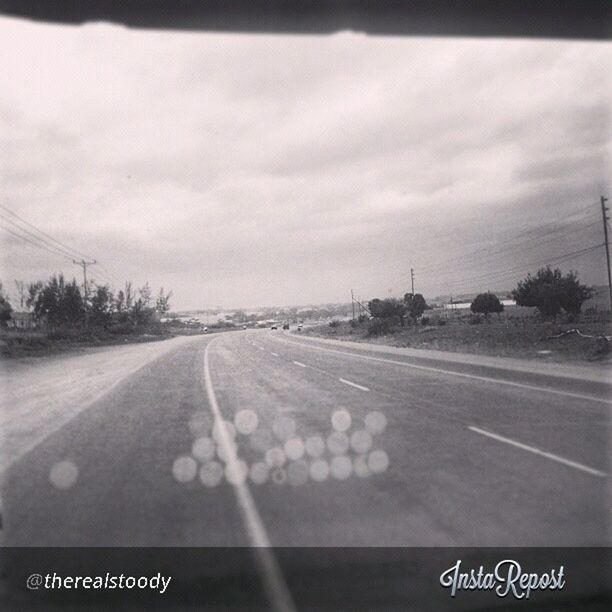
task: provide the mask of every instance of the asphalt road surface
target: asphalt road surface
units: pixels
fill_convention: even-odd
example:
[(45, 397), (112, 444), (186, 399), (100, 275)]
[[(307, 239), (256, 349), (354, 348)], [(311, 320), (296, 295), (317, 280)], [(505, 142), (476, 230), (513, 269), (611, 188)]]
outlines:
[[(11, 364), (5, 372), (5, 445), (11, 452), (4, 458), (3, 515), (4, 544), (11, 546), (379, 546), (599, 546), (610, 543), (607, 503), (610, 386), (599, 376), (499, 368), (485, 364), (416, 357), (412, 354), (309, 339), (280, 331), (250, 330), (113, 349), (73, 356)], [(88, 393), (79, 395), (76, 380), (89, 382)]]

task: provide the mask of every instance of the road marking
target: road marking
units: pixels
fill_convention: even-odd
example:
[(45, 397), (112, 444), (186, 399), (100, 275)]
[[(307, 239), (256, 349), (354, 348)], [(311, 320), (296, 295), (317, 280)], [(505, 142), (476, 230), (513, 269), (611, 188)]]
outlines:
[(607, 477), (606, 473), (574, 461), (569, 460), (559, 456), (522, 443), (473, 426), (467, 426), (472, 431), (499, 441), (533, 453), (574, 468), (599, 477)]
[[(255, 556), (264, 587), (274, 610), (281, 612), (292, 612), (296, 609), (272, 548), (262, 520), (259, 514), (253, 498), (246, 482), (232, 482), (239, 507), (251, 545), (255, 550)], [(219, 426), (219, 443), (222, 447), (231, 469), (236, 473), (238, 459), (235, 447), (232, 443), (217, 402), (210, 373), (209, 360), (209, 349), (214, 340), (207, 344), (204, 355), (204, 371), (205, 387), (212, 412)]]
[(280, 356), (277, 354), (279, 353), (274, 352), (271, 352), (272, 355), (276, 357)]
[(308, 367), (306, 365), (298, 361), (293, 361), (294, 364), (304, 368)]
[(578, 399), (608, 404), (612, 404), (612, 400), (589, 395), (574, 393), (557, 389), (521, 383), (484, 376), (470, 374), (428, 366), (418, 365), (402, 361), (364, 355), (344, 351), (305, 344), (301, 342), (290, 341), (283, 338), (276, 338), (279, 342), (284, 342), (315, 350), (343, 355), (377, 362), (388, 363), (416, 369), (444, 374), (463, 378), (488, 382), (530, 390), (549, 393)]
[(261, 351), (265, 350), (265, 348), (261, 346), (258, 346), (259, 350), (263, 350)]
[(347, 385), (351, 386), (364, 391), (370, 391), (370, 389), (369, 388), (350, 381), (342, 378), (337, 379), (343, 383)]

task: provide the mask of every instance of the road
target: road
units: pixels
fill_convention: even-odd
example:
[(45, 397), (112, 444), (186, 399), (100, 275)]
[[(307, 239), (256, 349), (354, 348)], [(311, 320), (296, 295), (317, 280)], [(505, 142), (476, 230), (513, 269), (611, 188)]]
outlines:
[[(606, 500), (610, 387), (602, 381), (543, 373), (416, 357), (412, 354), (309, 339), (279, 331), (253, 330), (170, 341), (164, 348), (125, 347), (48, 362), (26, 363), (21, 384), (19, 363), (2, 374), (10, 405), (4, 409), (5, 444), (12, 452), (4, 467), (3, 513), (6, 546), (272, 546), (280, 547), (549, 546), (599, 546), (610, 543)], [(87, 360), (100, 381), (81, 402), (75, 395), (73, 368)], [(43, 391), (28, 389), (28, 380), (48, 383)], [(33, 406), (47, 404), (53, 410), (40, 410), (37, 424)], [(80, 369), (79, 380), (97, 380)], [(27, 426), (19, 425), (20, 412)]]

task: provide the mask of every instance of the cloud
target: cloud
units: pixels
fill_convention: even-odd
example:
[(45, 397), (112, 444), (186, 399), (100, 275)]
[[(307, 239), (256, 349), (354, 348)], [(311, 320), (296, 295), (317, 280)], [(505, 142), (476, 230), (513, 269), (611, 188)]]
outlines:
[[(602, 43), (544, 41), (390, 38), (344, 33), (328, 36), (269, 36), (137, 31), (101, 24), (78, 27), (50, 26), (5, 19), (0, 20), (0, 132), (2, 203), (51, 234), (102, 261), (113, 277), (172, 287), (178, 308), (217, 303), (238, 306), (344, 300), (352, 287), (367, 296), (406, 291), (409, 266), (415, 266), (420, 287), (427, 294), (476, 289), (480, 278), (501, 279), (504, 288), (514, 281), (502, 274), (524, 262), (545, 260), (597, 240), (597, 229), (577, 231), (575, 239), (560, 226), (563, 240), (494, 255), (496, 246), (592, 203), (594, 213), (601, 190), (609, 189), (610, 102), (609, 49)], [(2, 277), (32, 280), (59, 270), (75, 273), (71, 264), (1, 235), (8, 248)], [(588, 257), (572, 263), (589, 282), (604, 282), (598, 259)], [(485, 246), (494, 256), (470, 257)]]

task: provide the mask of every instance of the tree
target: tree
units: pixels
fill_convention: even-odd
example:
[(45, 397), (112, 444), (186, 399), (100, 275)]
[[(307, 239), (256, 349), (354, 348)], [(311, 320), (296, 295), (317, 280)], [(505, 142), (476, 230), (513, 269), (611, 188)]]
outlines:
[(113, 294), (109, 286), (104, 285), (102, 286), (96, 286), (93, 296), (90, 299), (90, 320), (93, 325), (102, 326), (106, 326), (111, 322), (113, 310), (115, 306)]
[(477, 295), (471, 304), (470, 308), (473, 313), (481, 313), (485, 315), (485, 319), (488, 319), (490, 313), (499, 313), (503, 311), (504, 307), (503, 305), (495, 294), (488, 292)]
[(156, 300), (155, 308), (160, 315), (167, 313), (170, 309), (170, 300), (173, 294), (172, 290), (164, 294), (164, 288), (162, 287)]
[(30, 285), (29, 289), (35, 316), (39, 318), (45, 317), (50, 325), (73, 325), (78, 324), (84, 319), (85, 307), (79, 287), (74, 278), (70, 283), (66, 283), (62, 274), (51, 278), (46, 285), (38, 284)]
[(151, 304), (152, 300), (152, 291), (148, 282), (148, 281), (141, 287), (140, 287), (138, 291), (143, 304), (144, 308), (148, 308)]
[(421, 316), (426, 309), (428, 309), (428, 306), (422, 294), (418, 294), (406, 293), (404, 297), (404, 301), (406, 309), (414, 322), (420, 316)]
[(43, 288), (43, 284), (40, 280), (34, 283), (30, 283), (27, 289), (26, 305), (29, 309), (34, 307), (38, 296)]
[(368, 308), (372, 317), (384, 319), (393, 317), (395, 316), (402, 317), (405, 311), (405, 306), (401, 301), (394, 298), (389, 298), (382, 300), (375, 298), (368, 303)]
[(15, 280), (14, 281), (19, 299), (19, 307), (22, 312), (25, 307), (27, 296), (27, 291), (24, 281)]
[(564, 276), (559, 268), (552, 270), (549, 266), (538, 270), (534, 277), (529, 273), (527, 278), (519, 282), (512, 294), (518, 305), (536, 307), (544, 318), (555, 318), (562, 309), (573, 315), (577, 315), (580, 311), (583, 302), (593, 296), (593, 288), (580, 284), (576, 272), (571, 272)]
[(7, 321), (11, 319), (12, 308), (7, 296), (6, 297), (0, 289), (0, 326), (6, 326)]

